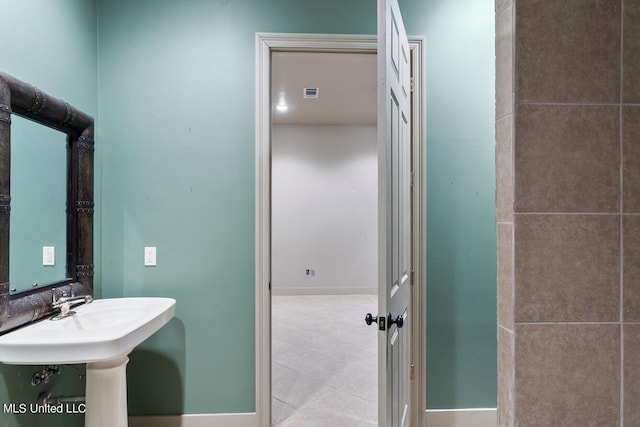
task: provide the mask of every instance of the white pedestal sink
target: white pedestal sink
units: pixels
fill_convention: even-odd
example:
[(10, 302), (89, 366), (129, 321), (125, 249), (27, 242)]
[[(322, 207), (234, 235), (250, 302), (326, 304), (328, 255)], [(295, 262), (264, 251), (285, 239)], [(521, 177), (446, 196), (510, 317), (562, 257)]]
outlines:
[(102, 299), (74, 308), (75, 314), (60, 320), (45, 319), (0, 336), (0, 362), (7, 364), (26, 365), (87, 364), (86, 377), (86, 402), (85, 427), (127, 427), (126, 373), (127, 355), (138, 345), (167, 323), (175, 314), (175, 300), (171, 298), (151, 298), (130, 298)]

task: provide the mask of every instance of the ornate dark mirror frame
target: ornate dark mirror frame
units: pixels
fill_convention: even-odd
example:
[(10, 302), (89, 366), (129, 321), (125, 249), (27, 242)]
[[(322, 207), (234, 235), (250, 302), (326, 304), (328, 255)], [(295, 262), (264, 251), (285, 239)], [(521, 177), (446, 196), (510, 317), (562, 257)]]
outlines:
[[(0, 72), (0, 334), (11, 330), (49, 315), (54, 311), (51, 305), (54, 291), (59, 297), (64, 292), (72, 292), (76, 295), (93, 295), (93, 277), (94, 271), (93, 254), (94, 172), (94, 118), (61, 100), (42, 92), (32, 85)], [(21, 292), (11, 293), (9, 279), (9, 253), (11, 138), (11, 114), (17, 115), (65, 133), (67, 138), (67, 233), (66, 278), (54, 283)]]

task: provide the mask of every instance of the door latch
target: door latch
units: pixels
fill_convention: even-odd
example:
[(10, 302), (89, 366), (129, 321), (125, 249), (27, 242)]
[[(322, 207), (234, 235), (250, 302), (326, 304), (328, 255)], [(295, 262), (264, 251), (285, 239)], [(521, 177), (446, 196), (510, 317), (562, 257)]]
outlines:
[(371, 313), (367, 313), (365, 317), (365, 323), (370, 326), (373, 322), (378, 324), (378, 328), (381, 332), (386, 330), (386, 317), (382, 316), (378, 317), (374, 317)]

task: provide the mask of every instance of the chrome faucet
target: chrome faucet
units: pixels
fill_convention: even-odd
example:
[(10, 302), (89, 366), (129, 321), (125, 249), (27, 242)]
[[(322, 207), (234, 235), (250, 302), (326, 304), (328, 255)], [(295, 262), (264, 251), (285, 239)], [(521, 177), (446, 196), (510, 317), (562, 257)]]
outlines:
[(85, 295), (75, 296), (72, 285), (70, 287), (70, 295), (66, 296), (64, 292), (63, 292), (61, 297), (57, 297), (56, 288), (52, 289), (52, 303), (51, 305), (53, 309), (58, 309), (61, 311), (57, 315), (52, 318), (52, 320), (58, 320), (75, 314), (75, 312), (70, 310), (72, 306), (77, 305), (83, 303), (90, 303), (94, 300), (91, 295)]

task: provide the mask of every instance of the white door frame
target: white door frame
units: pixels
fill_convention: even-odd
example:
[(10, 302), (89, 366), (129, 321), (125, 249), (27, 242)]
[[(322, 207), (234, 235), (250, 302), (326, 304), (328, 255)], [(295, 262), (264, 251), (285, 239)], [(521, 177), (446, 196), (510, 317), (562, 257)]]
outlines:
[[(271, 51), (377, 52), (377, 37), (373, 35), (352, 35), (256, 33), (256, 100), (255, 121), (256, 143), (255, 172), (255, 285), (256, 295), (255, 326), (256, 330), (255, 353), (255, 385), (256, 393), (255, 408), (260, 427), (271, 427), (271, 299), (270, 281), (271, 252), (270, 219), (271, 207), (271, 97), (270, 93), (271, 67)], [(426, 407), (426, 159), (424, 101), (424, 75), (425, 39), (421, 37), (408, 37), (412, 55), (412, 67), (414, 100), (412, 111), (413, 192), (412, 223), (412, 243), (414, 275), (414, 286), (412, 300), (413, 325), (412, 338), (413, 345), (412, 356), (414, 367), (412, 387), (412, 426), (423, 426)]]

